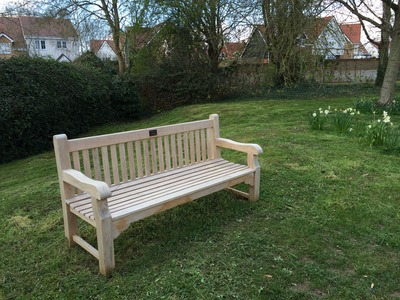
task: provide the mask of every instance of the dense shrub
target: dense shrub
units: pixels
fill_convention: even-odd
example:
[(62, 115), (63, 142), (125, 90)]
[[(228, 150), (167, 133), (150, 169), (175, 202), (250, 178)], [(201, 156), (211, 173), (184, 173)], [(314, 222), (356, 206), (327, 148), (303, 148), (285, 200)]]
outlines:
[(96, 69), (106, 74), (111, 75), (117, 75), (118, 73), (118, 64), (116, 61), (108, 60), (102, 60), (94, 54), (95, 53), (91, 51), (87, 51), (82, 54), (75, 60), (74, 60), (73, 64), (87, 68), (91, 69), (92, 68)]
[(9, 60), (0, 60), (0, 145), (0, 163), (33, 154), (51, 148), (53, 135), (59, 133), (65, 133), (70, 137), (74, 137), (86, 131), (92, 126), (107, 122), (112, 118), (110, 96), (110, 78), (94, 68), (90, 69), (59, 62), (37, 58), (13, 58)]
[(114, 76), (112, 82), (112, 86), (111, 101), (114, 113), (113, 118), (114, 120), (123, 121), (127, 121), (139, 118), (145, 114), (137, 92), (137, 84), (133, 77), (128, 73), (122, 75)]

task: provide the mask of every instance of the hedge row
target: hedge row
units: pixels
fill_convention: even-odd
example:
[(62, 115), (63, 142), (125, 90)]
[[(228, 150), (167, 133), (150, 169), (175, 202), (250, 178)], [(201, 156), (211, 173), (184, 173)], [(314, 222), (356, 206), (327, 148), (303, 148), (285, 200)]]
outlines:
[(87, 131), (90, 127), (102, 124), (116, 119), (137, 117), (140, 111), (133, 83), (128, 80), (107, 74), (99, 69), (58, 62), (45, 59), (24, 57), (5, 60), (0, 60), (0, 162), (6, 162), (51, 149), (52, 145), (52, 135), (65, 132), (69, 137), (74, 137)]

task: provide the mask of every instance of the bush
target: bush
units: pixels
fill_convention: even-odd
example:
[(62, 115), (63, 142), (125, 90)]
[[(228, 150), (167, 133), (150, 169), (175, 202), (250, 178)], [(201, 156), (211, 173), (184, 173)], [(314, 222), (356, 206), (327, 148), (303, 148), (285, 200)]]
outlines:
[(112, 87), (111, 101), (114, 113), (113, 119), (117, 120), (122, 120), (127, 121), (139, 118), (144, 114), (144, 111), (137, 92), (137, 86), (136, 82), (130, 74), (126, 73), (126, 74), (119, 76), (115, 76), (112, 82)]
[(4, 162), (38, 153), (52, 147), (52, 135), (59, 133), (65, 133), (70, 137), (74, 137), (86, 131), (92, 126), (101, 124), (111, 120), (110, 83), (109, 78), (99, 71), (64, 63), (38, 58), (30, 58), (23, 57), (6, 60), (0, 60), (0, 89), (2, 93), (0, 104), (0, 162)]

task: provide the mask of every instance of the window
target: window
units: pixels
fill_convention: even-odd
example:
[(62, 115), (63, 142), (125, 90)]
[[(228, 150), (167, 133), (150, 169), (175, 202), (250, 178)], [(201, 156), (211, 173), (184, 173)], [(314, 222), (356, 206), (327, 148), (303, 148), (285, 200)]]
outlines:
[(57, 48), (59, 49), (63, 49), (61, 48), (66, 49), (67, 47), (67, 42), (65, 41), (57, 41)]
[(0, 43), (0, 54), (11, 54), (11, 43)]
[(46, 41), (44, 40), (35, 40), (35, 49), (40, 50), (45, 50), (46, 48)]

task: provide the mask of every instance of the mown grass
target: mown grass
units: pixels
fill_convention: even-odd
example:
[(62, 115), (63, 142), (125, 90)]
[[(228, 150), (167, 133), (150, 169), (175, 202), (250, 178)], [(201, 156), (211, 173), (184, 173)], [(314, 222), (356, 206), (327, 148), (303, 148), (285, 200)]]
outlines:
[[(261, 171), (261, 196), (259, 202), (251, 203), (238, 199), (226, 192), (221, 192), (135, 223), (115, 241), (116, 257), (116, 269), (111, 278), (99, 276), (97, 261), (79, 247), (68, 249), (64, 240), (62, 216), (54, 157), (51, 152), (0, 166), (0, 298), (11, 299), (398, 299), (400, 295), (400, 239), (400, 156), (371, 148), (364, 142), (348, 135), (338, 135), (330, 131), (312, 131), (308, 129), (307, 114), (321, 106), (348, 107), (364, 93), (376, 96), (376, 89), (361, 90), (355, 95), (349, 87), (348, 92), (310, 93), (296, 95), (285, 92), (261, 99), (244, 99), (182, 107), (139, 122), (109, 125), (91, 131), (88, 135), (168, 124), (206, 118), (212, 113), (220, 114), (221, 136), (240, 141), (259, 143), (265, 151), (260, 157)], [(231, 152), (223, 152), (231, 160), (244, 161), (243, 157)], [(84, 235), (94, 234), (93, 229), (84, 227)], [(397, 116), (392, 122), (400, 122)]]

